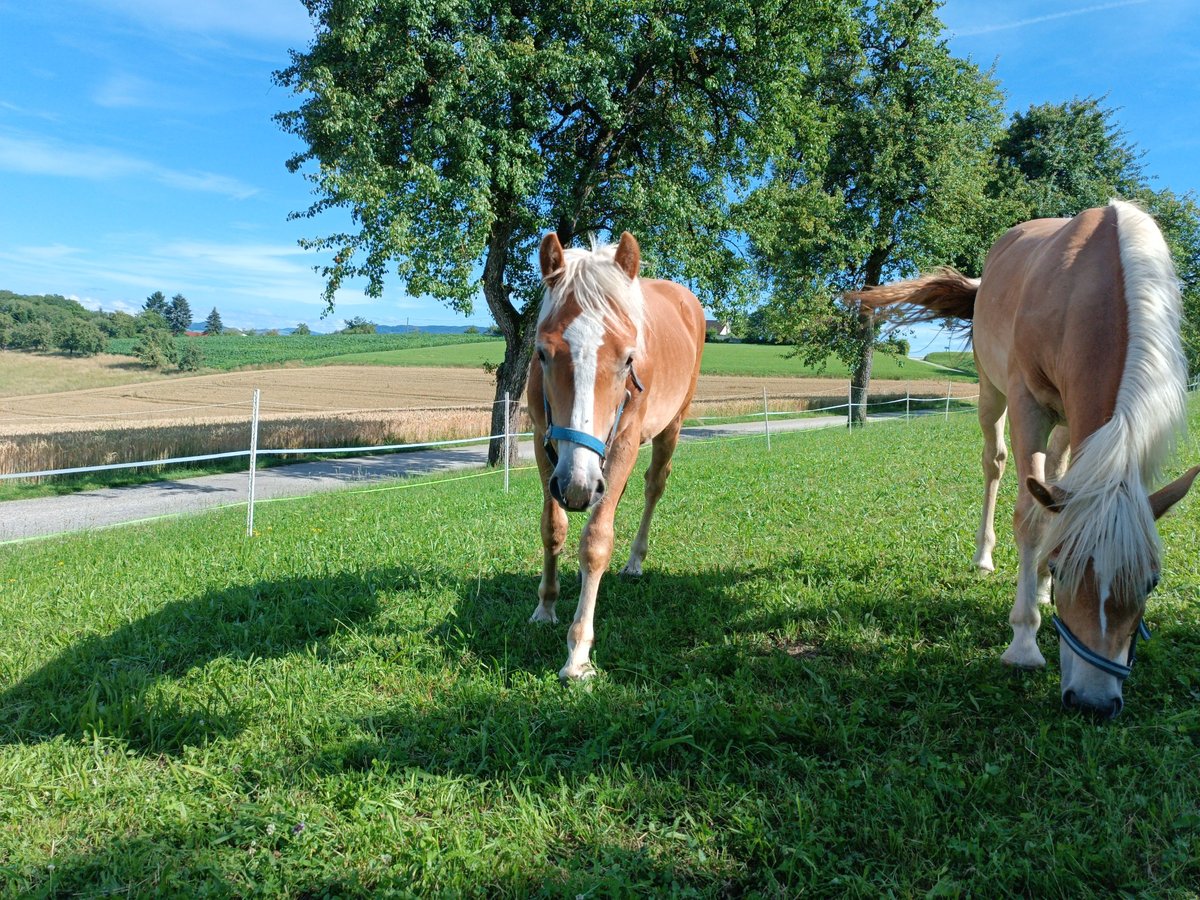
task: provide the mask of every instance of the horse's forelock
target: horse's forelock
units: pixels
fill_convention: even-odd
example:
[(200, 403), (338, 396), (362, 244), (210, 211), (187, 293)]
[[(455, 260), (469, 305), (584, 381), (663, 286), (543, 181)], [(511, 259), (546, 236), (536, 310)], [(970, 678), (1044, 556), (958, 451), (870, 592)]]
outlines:
[(552, 280), (548, 280), (539, 319), (539, 323), (561, 307), (569, 297), (574, 299), (582, 314), (596, 316), (604, 320), (612, 320), (621, 312), (632, 322), (640, 338), (644, 322), (643, 297), (636, 278), (631, 280), (615, 261), (616, 246), (592, 238), (591, 249), (572, 248), (564, 251), (563, 267)]

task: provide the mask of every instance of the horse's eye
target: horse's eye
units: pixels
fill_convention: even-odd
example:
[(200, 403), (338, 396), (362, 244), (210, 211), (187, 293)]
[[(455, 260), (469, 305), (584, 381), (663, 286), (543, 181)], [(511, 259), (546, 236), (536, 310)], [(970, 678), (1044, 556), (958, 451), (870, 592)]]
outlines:
[(1155, 573), (1150, 579), (1148, 585), (1147, 594), (1152, 593), (1158, 585), (1160, 580), (1160, 573)]
[(633, 364), (634, 360), (632, 355), (630, 355), (627, 360), (625, 364), (626, 368), (631, 368)]
[(536, 349), (536, 354), (539, 361), (544, 364), (546, 362), (545, 351), (540, 347)]

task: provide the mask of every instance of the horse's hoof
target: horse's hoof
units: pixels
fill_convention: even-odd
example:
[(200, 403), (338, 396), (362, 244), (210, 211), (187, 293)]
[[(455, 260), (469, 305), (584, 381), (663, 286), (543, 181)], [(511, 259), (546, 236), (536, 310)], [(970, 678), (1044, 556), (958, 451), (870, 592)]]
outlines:
[(584, 682), (596, 677), (597, 673), (592, 663), (590, 661), (582, 665), (574, 667), (568, 666), (564, 666), (559, 673), (559, 679), (561, 684), (566, 685), (577, 682)]
[(1041, 653), (1035, 648), (1032, 654), (1013, 652), (1011, 647), (1001, 657), (1002, 663), (1014, 669), (1032, 671), (1044, 668), (1047, 664)]
[(534, 611), (529, 620), (530, 623), (540, 623), (557, 624), (558, 620), (556, 614), (552, 611), (546, 611), (540, 605)]
[(637, 579), (642, 577), (642, 570), (640, 566), (633, 567), (628, 564), (620, 570), (619, 575), (620, 577), (628, 579)]

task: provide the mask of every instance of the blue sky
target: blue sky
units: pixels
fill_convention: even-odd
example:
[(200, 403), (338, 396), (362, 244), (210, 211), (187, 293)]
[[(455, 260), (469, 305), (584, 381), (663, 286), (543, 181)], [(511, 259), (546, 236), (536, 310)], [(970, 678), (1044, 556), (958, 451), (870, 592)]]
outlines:
[[(292, 96), (271, 82), (271, 72), (287, 64), (287, 49), (306, 46), (312, 29), (300, 0), (0, 0), (0, 263), (0, 288), (27, 293), (62, 293), (96, 309), (136, 311), (152, 290), (185, 294), (198, 320), (216, 306), (228, 326), (281, 327), (304, 321), (328, 331), (355, 314), (386, 324), (489, 324), (483, 300), (466, 320), (435, 301), (408, 298), (396, 284), (380, 301), (344, 289), (333, 317), (324, 320), (317, 258), (297, 246), (297, 239), (338, 229), (344, 219), (287, 220), (311, 201), (308, 182), (285, 170), (284, 160), (299, 147), (271, 121), (272, 114), (295, 105)], [(1195, 159), (1200, 148), (1200, 5), (1192, 0), (1008, 0), (949, 0), (942, 9), (952, 51), (996, 70), (1013, 111), (1046, 101), (1106, 93), (1129, 137), (1145, 151), (1144, 166), (1160, 185), (1180, 191), (1200, 188)], [(922, 332), (913, 351), (940, 349), (945, 340)]]

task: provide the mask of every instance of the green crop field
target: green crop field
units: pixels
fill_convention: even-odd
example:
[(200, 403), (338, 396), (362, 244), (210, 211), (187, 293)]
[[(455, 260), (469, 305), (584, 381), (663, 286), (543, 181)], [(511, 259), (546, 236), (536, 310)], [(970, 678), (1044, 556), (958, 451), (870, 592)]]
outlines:
[[(1004, 482), (996, 576), (978, 577), (969, 569), (981, 489), (973, 416), (774, 436), (769, 454), (759, 438), (681, 446), (641, 580), (606, 579), (599, 597), (594, 681), (560, 687), (566, 626), (531, 626), (541, 555), (537, 519), (541, 496), (532, 471), (517, 472), (506, 496), (496, 475), (261, 505), (254, 539), (243, 540), (241, 510), (0, 548), (0, 891), (11, 896), (783, 896), (1195, 896), (1200, 871), (1200, 497), (1190, 497), (1162, 523), (1165, 574), (1146, 615), (1155, 636), (1140, 652), (1118, 720), (1104, 724), (1060, 711), (1056, 642), (1042, 629), (1049, 670), (1014, 673), (1001, 664), (1016, 566), (1008, 525), (1015, 479)], [(618, 517), (616, 571), (637, 524), (640, 476)], [(559, 617), (572, 614), (579, 518), (573, 517)], [(1200, 440), (1190, 439), (1179, 464), (1200, 461)]]
[[(805, 365), (799, 358), (789, 356), (790, 348), (764, 345), (712, 343), (705, 346), (701, 372), (710, 375), (758, 376), (794, 376), (799, 377), (819, 375), (835, 378), (849, 378), (849, 369), (832, 355), (827, 360), (824, 368)], [(340, 356), (327, 361), (332, 364), (455, 366), (477, 367), (486, 364), (497, 365), (503, 360), (504, 346), (502, 342), (371, 352)], [(875, 353), (873, 377), (883, 380), (907, 380), (934, 379), (973, 380), (969, 375), (949, 374), (944, 369), (918, 360), (897, 357), (884, 353)]]
[[(248, 366), (269, 366), (292, 362), (309, 363), (326, 361), (333, 357), (370, 352), (438, 348), (476, 343), (504, 345), (496, 337), (479, 334), (432, 334), (418, 333), (388, 334), (280, 335), (229, 335), (183, 338), (176, 340), (195, 344), (202, 351), (204, 368), (227, 370)], [(114, 339), (109, 342), (108, 353), (132, 355), (137, 338)]]

